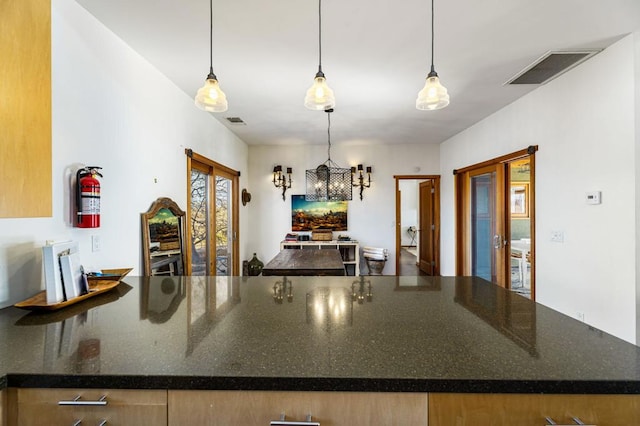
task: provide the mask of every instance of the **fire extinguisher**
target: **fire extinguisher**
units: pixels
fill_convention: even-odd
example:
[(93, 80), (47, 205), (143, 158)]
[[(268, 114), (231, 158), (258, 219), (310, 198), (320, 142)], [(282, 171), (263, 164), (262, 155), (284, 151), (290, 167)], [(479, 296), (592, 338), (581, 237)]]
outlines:
[(103, 177), (98, 171), (102, 167), (92, 166), (88, 166), (78, 170), (76, 174), (76, 203), (77, 215), (76, 226), (80, 228), (98, 228), (100, 225), (100, 183), (96, 176)]

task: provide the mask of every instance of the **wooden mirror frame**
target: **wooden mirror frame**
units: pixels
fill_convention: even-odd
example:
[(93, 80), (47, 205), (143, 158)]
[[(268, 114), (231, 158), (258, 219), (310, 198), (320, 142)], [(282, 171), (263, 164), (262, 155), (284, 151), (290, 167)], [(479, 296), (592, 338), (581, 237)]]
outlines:
[(185, 248), (184, 244), (185, 226), (185, 213), (172, 199), (165, 197), (161, 197), (154, 201), (146, 213), (141, 213), (142, 239), (143, 263), (144, 276), (152, 276), (151, 247), (151, 237), (149, 227), (149, 223), (158, 213), (162, 209), (166, 209), (170, 211), (177, 217), (178, 221), (179, 258), (178, 275), (184, 275), (185, 267)]

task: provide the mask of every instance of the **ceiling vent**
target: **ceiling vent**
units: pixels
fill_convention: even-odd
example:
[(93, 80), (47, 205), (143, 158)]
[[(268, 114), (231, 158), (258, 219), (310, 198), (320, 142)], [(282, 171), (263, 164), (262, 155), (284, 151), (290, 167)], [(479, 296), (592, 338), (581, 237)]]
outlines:
[(238, 125), (246, 125), (246, 123), (239, 117), (226, 117), (226, 118), (231, 124)]
[(547, 53), (509, 80), (504, 84), (545, 84), (583, 62), (592, 56), (600, 52), (602, 49), (590, 49), (588, 50), (562, 51), (551, 51)]

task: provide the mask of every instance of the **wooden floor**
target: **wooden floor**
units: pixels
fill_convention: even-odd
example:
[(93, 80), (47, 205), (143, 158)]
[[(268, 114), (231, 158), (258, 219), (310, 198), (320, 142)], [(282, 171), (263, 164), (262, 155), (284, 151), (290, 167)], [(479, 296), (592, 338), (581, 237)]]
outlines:
[(419, 276), (426, 275), (424, 272), (420, 271), (416, 264), (417, 260), (416, 256), (411, 253), (405, 249), (400, 249), (400, 258), (398, 276)]

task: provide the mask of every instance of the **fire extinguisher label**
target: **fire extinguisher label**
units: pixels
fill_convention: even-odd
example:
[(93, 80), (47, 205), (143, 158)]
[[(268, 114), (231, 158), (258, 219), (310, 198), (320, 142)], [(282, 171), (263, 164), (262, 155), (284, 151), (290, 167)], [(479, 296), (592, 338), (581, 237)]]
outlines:
[(81, 214), (86, 215), (84, 214), (91, 215), (96, 214), (100, 214), (100, 196), (93, 193), (84, 193), (84, 191), (81, 195)]

